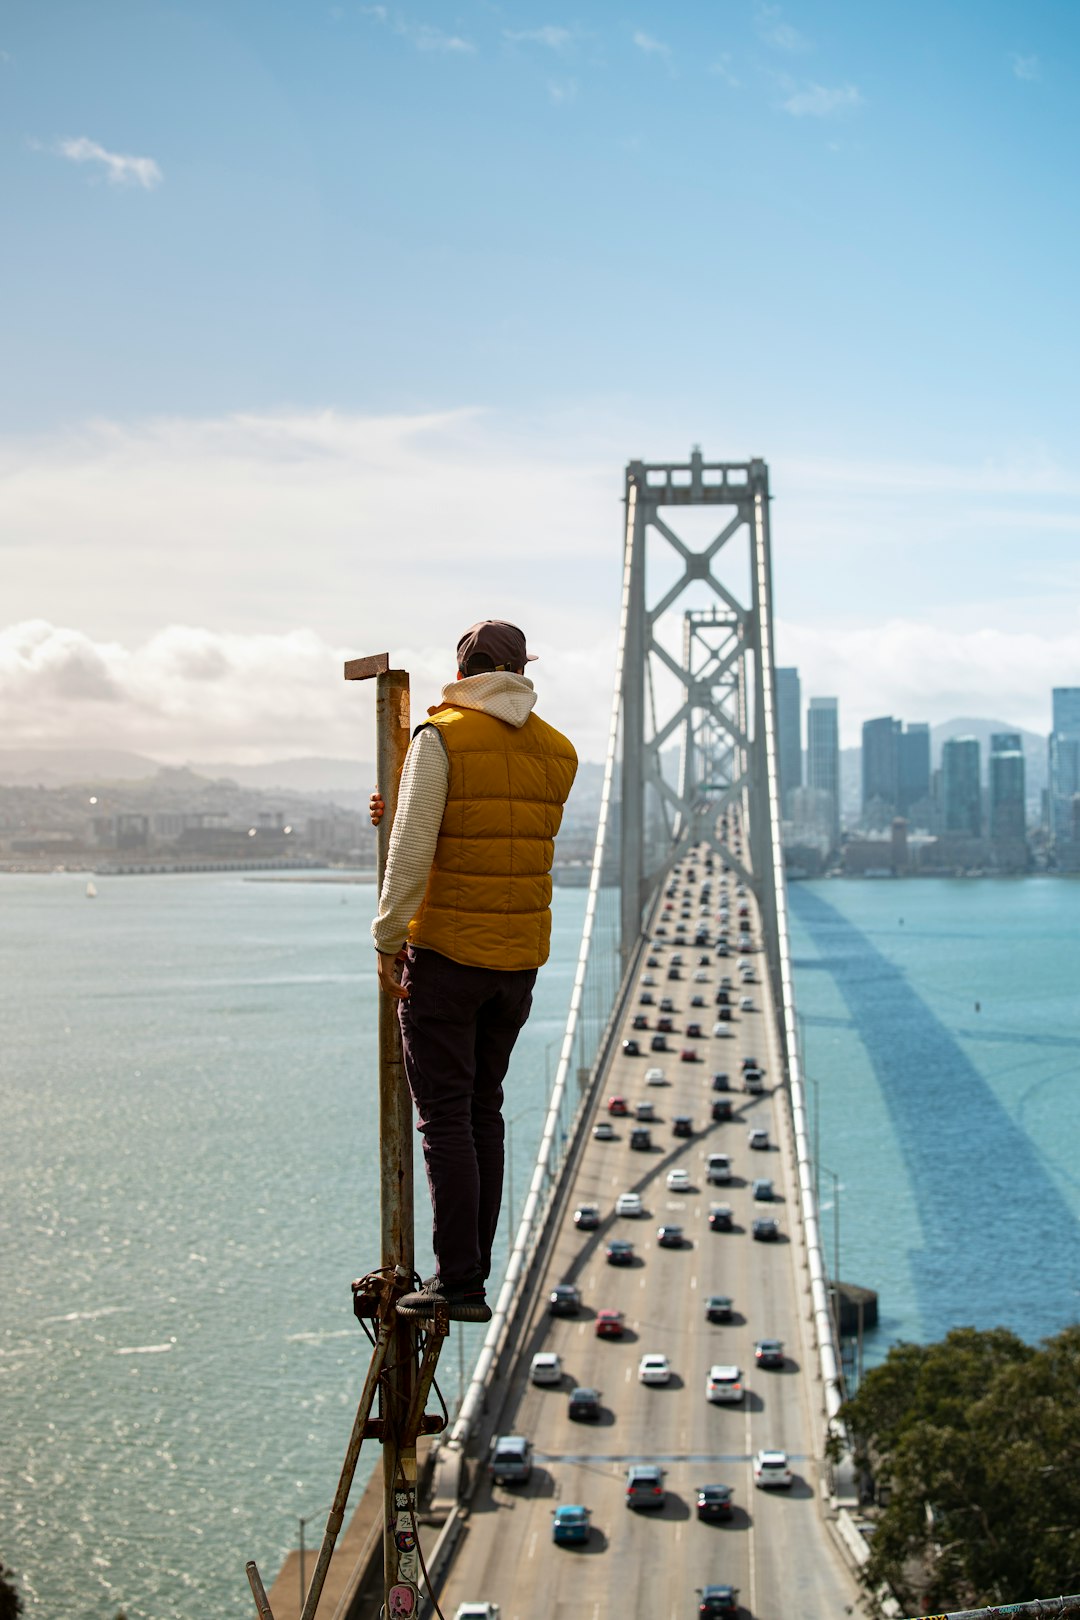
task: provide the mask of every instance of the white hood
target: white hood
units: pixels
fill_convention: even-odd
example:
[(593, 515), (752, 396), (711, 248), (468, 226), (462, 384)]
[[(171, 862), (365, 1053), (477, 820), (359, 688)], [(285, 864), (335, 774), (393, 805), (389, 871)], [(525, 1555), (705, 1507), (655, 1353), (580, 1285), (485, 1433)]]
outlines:
[(496, 671), (466, 677), (446, 684), (441, 692), (444, 703), (460, 708), (478, 710), (520, 728), (528, 718), (537, 700), (537, 695), (532, 683), (527, 677), (510, 672)]

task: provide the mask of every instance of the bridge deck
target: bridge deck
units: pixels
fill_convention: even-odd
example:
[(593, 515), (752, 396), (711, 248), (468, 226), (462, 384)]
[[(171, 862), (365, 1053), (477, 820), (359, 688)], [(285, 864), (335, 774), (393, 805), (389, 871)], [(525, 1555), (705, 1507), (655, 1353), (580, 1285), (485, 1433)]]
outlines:
[[(685, 894), (698, 916), (697, 888), (682, 875), (655, 968), (654, 1007), (639, 1006), (640, 983), (628, 1002), (625, 1033), (642, 1041), (643, 1057), (615, 1054), (603, 1092), (655, 1103), (652, 1153), (629, 1150), (630, 1120), (614, 1118), (615, 1141), (588, 1141), (535, 1315), (523, 1342), (500, 1432), (526, 1434), (535, 1445), (535, 1469), (527, 1486), (479, 1486), (439, 1603), (448, 1620), (462, 1601), (491, 1600), (500, 1606), (502, 1620), (568, 1616), (687, 1617), (697, 1613), (697, 1587), (727, 1581), (740, 1588), (740, 1614), (776, 1620), (820, 1620), (852, 1612), (858, 1592), (823, 1520), (820, 1501), (821, 1388), (808, 1332), (807, 1305), (784, 1097), (773, 1090), (782, 1067), (761, 954), (716, 958), (716, 910), (722, 878), (714, 871), (709, 964), (698, 968), (706, 948), (672, 941)], [(624, 1500), (626, 1467), (632, 1462), (659, 1462), (665, 1470), (666, 1504), (660, 1512), (631, 1512)], [(584, 1503), (592, 1512), (592, 1540), (582, 1550), (553, 1545), (551, 1511), (566, 1503)], [(790, 1492), (754, 1489), (751, 1457), (761, 1446), (788, 1451), (794, 1480)], [(711, 1405), (704, 1396), (708, 1369), (714, 1363), (739, 1365), (747, 1392), (741, 1405)], [(696, 1490), (709, 1482), (733, 1486), (735, 1510), (730, 1522), (710, 1525), (696, 1518)], [(558, 1351), (565, 1367), (561, 1388), (540, 1388), (529, 1382), (529, 1360), (538, 1349)], [(570, 1421), (567, 1396), (575, 1384), (602, 1391), (602, 1416), (595, 1424)], [(584, 1303), (576, 1319), (547, 1315), (547, 1290), (563, 1280), (579, 1285)], [(674, 1375), (667, 1387), (647, 1387), (637, 1377), (639, 1357), (655, 1351), (668, 1355)], [(710, 1122), (715, 1070), (730, 1073), (735, 1118), (726, 1124)], [(662, 996), (673, 999), (675, 1031), (666, 1055), (648, 1052)], [(769, 1372), (754, 1365), (754, 1342), (766, 1336), (785, 1340), (784, 1368)], [(724, 1037), (712, 1037), (717, 987), (729, 975), (735, 1012)], [(624, 1311), (627, 1331), (621, 1341), (597, 1338), (594, 1317), (605, 1306)], [(755, 1055), (766, 1069), (764, 1094), (752, 1097), (740, 1089), (742, 1058)], [(717, 1151), (731, 1154), (734, 1174), (730, 1188), (708, 1184), (705, 1157)], [(638, 1259), (633, 1267), (613, 1268), (604, 1257), (611, 1236), (633, 1240)], [(703, 1300), (713, 1292), (732, 1296), (735, 1314), (728, 1324), (707, 1323)], [(763, 1212), (778, 1215), (782, 1235), (777, 1243), (751, 1240), (751, 1219)], [(601, 1229), (582, 1233), (571, 1217), (579, 1201), (601, 1206)], [(618, 1194), (640, 1191), (647, 1215), (637, 1220), (613, 1214)], [(683, 1225), (688, 1242), (678, 1250), (658, 1247), (657, 1227), (667, 1221)], [(736, 1229), (724, 1232), (708, 1228), (709, 1204), (730, 1202)], [(764, 1176), (773, 1178), (780, 1199), (771, 1207), (752, 1200), (751, 1181)], [(670, 1121), (679, 1112), (693, 1117), (693, 1138), (674, 1138)], [(689, 1171), (690, 1191), (668, 1191), (666, 1176), (673, 1167)], [(758, 1125), (769, 1129), (770, 1149), (750, 1150), (747, 1132)], [(665, 1068), (667, 1086), (645, 1087), (645, 1071), (654, 1064)], [(670, 957), (677, 948), (684, 961), (679, 981), (667, 980)], [(632, 1032), (629, 1019), (639, 1010), (649, 1015), (650, 1031)], [(757, 982), (743, 988), (737, 966), (749, 960)], [(687, 1040), (687, 1020), (700, 1021), (706, 1038)], [(682, 1047), (696, 1047), (700, 1061), (680, 1061)], [(755, 1011), (738, 1011), (741, 995), (753, 995)], [(738, 905), (730, 878), (733, 940)], [(689, 1007), (694, 994), (704, 996), (704, 1008)]]

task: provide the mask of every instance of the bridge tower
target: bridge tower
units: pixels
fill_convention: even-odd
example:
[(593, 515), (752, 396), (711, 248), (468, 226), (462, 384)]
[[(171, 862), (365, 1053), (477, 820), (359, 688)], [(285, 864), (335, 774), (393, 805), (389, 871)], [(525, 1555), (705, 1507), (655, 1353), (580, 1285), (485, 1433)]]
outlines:
[[(704, 841), (752, 888), (758, 902), (774, 1001), (782, 1017), (787, 998), (780, 994), (780, 928), (784, 926), (782, 862), (771, 594), (768, 469), (764, 461), (706, 462), (696, 447), (687, 463), (628, 463), (625, 484), (626, 522), (620, 648), (622, 955), (627, 965), (639, 947), (644, 917), (671, 867), (691, 844)], [(721, 530), (697, 546), (675, 532), (676, 508), (725, 508)], [(745, 839), (741, 854), (720, 833), (721, 816), (730, 805), (738, 808)], [(680, 637), (676, 605), (685, 596)]]

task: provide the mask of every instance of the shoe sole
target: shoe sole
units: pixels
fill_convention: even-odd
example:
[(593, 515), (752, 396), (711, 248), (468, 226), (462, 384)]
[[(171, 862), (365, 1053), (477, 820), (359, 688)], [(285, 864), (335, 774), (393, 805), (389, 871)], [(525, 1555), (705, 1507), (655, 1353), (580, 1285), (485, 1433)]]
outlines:
[[(473, 1304), (465, 1303), (446, 1304), (448, 1319), (454, 1321), (483, 1323), (492, 1320), (492, 1311), (485, 1301)], [(431, 1319), (439, 1302), (432, 1300), (419, 1305), (408, 1305), (401, 1301), (397, 1307), (397, 1314), (406, 1319)]]

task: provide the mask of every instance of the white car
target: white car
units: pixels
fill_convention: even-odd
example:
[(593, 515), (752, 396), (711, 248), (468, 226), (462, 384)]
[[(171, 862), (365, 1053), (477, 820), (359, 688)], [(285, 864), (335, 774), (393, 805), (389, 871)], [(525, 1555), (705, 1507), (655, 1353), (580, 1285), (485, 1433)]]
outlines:
[(779, 1450), (760, 1449), (755, 1455), (753, 1461), (754, 1483), (759, 1488), (790, 1488), (792, 1480), (786, 1452)]
[(722, 1185), (731, 1182), (732, 1172), (730, 1156), (723, 1153), (710, 1153), (707, 1158), (707, 1178), (710, 1183)]
[(748, 1136), (748, 1144), (751, 1149), (758, 1150), (768, 1150), (770, 1145), (768, 1129), (760, 1127), (750, 1129)]
[(690, 1186), (690, 1180), (688, 1172), (684, 1169), (675, 1168), (669, 1172), (666, 1179), (667, 1189), (673, 1191), (688, 1191)]
[(709, 1402), (717, 1404), (738, 1404), (742, 1402), (744, 1394), (741, 1369), (735, 1365), (724, 1365), (716, 1364), (710, 1368), (706, 1382), (706, 1397)]
[(754, 1010), (753, 998), (747, 995), (740, 998), (739, 1006), (741, 1012), (749, 1012)]
[(652, 1067), (646, 1070), (644, 1078), (646, 1085), (655, 1087), (667, 1085), (664, 1069), (658, 1067)]
[(563, 1370), (560, 1354), (552, 1352), (539, 1352), (533, 1356), (530, 1367), (530, 1381), (538, 1385), (558, 1385), (562, 1384)]
[(459, 1605), (455, 1613), (454, 1620), (499, 1620), (500, 1610), (497, 1604), (490, 1602), (466, 1602)]
[(638, 1372), (638, 1378), (640, 1382), (652, 1385), (666, 1385), (671, 1379), (671, 1369), (667, 1356), (662, 1354), (646, 1354), (640, 1358)]
[(592, 1134), (595, 1140), (609, 1141), (615, 1139), (615, 1131), (610, 1121), (602, 1120), (594, 1125)]
[(699, 983), (707, 983), (709, 978), (708, 973), (702, 969), (697, 969), (693, 975), (693, 981)]
[(634, 1192), (626, 1192), (617, 1197), (615, 1207), (615, 1212), (617, 1216), (640, 1217), (644, 1214), (641, 1196)]

